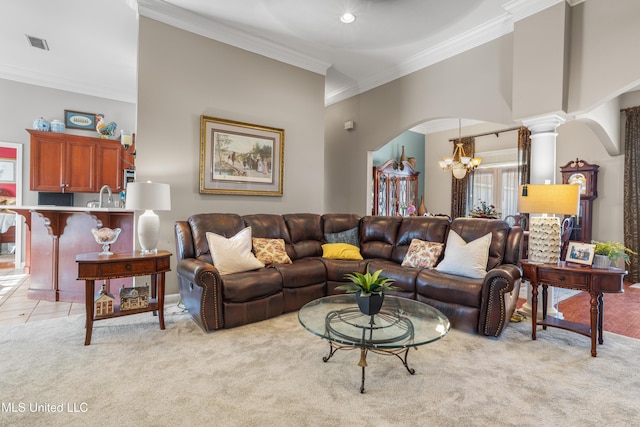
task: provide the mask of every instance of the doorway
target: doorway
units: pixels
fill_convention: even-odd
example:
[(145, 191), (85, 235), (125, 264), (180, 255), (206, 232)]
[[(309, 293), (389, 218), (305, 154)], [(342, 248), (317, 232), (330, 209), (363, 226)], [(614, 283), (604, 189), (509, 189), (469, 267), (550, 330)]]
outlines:
[(6, 211), (11, 209), (11, 206), (22, 206), (23, 170), (23, 145), (19, 143), (0, 142), (0, 212), (3, 216), (0, 216), (0, 263), (13, 265), (17, 268), (22, 268), (24, 263), (23, 248), (23, 218), (15, 214), (11, 217)]

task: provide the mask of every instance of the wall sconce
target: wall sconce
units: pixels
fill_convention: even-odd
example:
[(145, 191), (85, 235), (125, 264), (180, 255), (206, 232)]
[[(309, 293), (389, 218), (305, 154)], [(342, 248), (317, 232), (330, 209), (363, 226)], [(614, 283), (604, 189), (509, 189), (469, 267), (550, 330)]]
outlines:
[(133, 133), (130, 131), (125, 130), (121, 130), (121, 143), (125, 149), (126, 150), (128, 150), (131, 145), (133, 144)]

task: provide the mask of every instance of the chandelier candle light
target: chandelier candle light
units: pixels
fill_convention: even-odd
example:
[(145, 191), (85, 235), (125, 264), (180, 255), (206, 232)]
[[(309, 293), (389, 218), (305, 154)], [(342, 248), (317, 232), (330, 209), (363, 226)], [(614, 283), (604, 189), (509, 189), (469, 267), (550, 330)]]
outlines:
[(438, 162), (443, 171), (451, 170), (455, 179), (462, 179), (466, 176), (467, 172), (470, 172), (476, 169), (480, 164), (482, 160), (481, 158), (467, 156), (463, 148), (463, 144), (461, 136), (461, 119), (459, 119), (459, 137), (452, 157), (448, 157)]
[(142, 210), (146, 211), (138, 218), (137, 232), (142, 254), (157, 254), (157, 245), (159, 240), (160, 222), (159, 217), (155, 214), (154, 210), (171, 210), (170, 188), (169, 184), (155, 183), (149, 182), (132, 182), (127, 185), (126, 209)]
[(518, 200), (518, 213), (541, 214), (543, 215), (530, 217), (529, 244), (529, 260), (544, 263), (555, 263), (559, 261), (561, 245), (561, 233), (560, 218), (548, 216), (548, 214), (569, 215), (577, 215), (579, 207), (580, 193), (579, 195), (580, 186), (573, 184), (528, 184), (520, 186)]

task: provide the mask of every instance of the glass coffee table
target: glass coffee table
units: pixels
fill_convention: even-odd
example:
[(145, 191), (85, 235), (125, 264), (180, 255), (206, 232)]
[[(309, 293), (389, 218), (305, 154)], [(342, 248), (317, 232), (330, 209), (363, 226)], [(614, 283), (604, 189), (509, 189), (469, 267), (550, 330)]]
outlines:
[(438, 310), (424, 303), (405, 298), (386, 295), (380, 313), (371, 316), (361, 313), (356, 303), (354, 294), (344, 294), (325, 297), (309, 302), (299, 310), (298, 317), (301, 324), (312, 333), (327, 340), (330, 345), (329, 354), (322, 359), (325, 363), (340, 349), (360, 349), (360, 360), (358, 364), (362, 369), (362, 379), (360, 392), (364, 394), (366, 358), (369, 351), (379, 354), (397, 356), (412, 376), (416, 371), (409, 367), (407, 361), (408, 353), (410, 349), (438, 340), (447, 334), (450, 328), (450, 323), (447, 317)]

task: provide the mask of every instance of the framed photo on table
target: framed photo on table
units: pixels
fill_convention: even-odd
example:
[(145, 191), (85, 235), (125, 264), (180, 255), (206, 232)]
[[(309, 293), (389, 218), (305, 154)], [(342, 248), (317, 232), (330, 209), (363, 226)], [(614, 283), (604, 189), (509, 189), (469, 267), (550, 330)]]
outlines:
[(216, 118), (202, 115), (201, 119), (200, 162), (200, 193), (277, 196), (283, 196), (284, 142), (284, 130), (258, 125)]
[(587, 265), (591, 265), (593, 261), (595, 248), (595, 244), (586, 244), (588, 243), (570, 241), (568, 245), (565, 261), (575, 263)]

